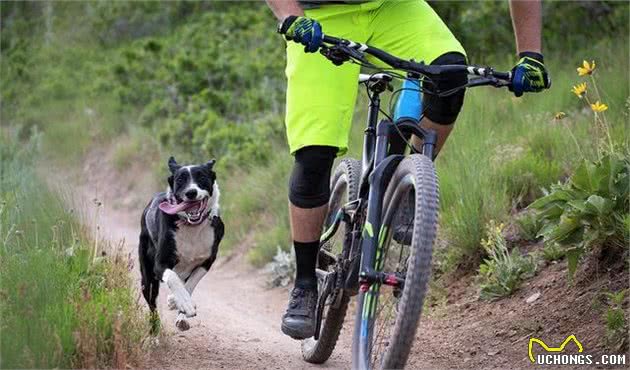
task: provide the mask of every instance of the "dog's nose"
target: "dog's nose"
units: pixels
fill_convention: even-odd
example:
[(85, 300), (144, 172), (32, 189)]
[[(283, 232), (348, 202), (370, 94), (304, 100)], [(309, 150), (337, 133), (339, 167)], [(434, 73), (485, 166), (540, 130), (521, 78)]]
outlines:
[(197, 196), (197, 190), (195, 189), (190, 189), (185, 192), (185, 194), (186, 198), (191, 199), (195, 199)]

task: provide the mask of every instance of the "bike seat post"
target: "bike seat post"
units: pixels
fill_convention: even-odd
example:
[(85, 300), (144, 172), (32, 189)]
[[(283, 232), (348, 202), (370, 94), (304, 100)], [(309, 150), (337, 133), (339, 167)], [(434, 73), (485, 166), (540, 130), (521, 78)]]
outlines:
[(375, 83), (377, 84), (369, 84), (368, 87), (372, 93), (369, 105), (367, 120), (367, 126), (365, 130), (362, 161), (362, 172), (365, 173), (371, 171), (369, 167), (370, 163), (372, 163), (375, 151), (376, 139), (376, 126), (380, 108), (380, 94), (387, 88), (386, 84)]

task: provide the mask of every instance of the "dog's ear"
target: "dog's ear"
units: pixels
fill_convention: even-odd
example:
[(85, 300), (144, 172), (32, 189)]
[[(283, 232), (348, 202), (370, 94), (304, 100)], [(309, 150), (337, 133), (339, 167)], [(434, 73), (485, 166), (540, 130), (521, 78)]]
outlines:
[(172, 174), (175, 174), (176, 171), (182, 167), (176, 163), (175, 157), (171, 156), (168, 161), (168, 165), (169, 169)]
[(207, 170), (212, 170), (214, 165), (217, 162), (215, 161), (217, 160), (213, 159), (209, 161), (204, 165)]
[(169, 176), (167, 180), (170, 188), (172, 192), (173, 189), (174, 191), (174, 178), (172, 174), (171, 176)]

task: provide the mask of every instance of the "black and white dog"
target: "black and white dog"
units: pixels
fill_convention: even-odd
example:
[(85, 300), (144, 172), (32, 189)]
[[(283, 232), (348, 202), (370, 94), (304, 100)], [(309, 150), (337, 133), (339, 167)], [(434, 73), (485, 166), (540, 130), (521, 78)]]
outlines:
[(201, 165), (179, 166), (172, 156), (167, 163), (171, 174), (168, 179), (169, 189), (165, 192), (156, 194), (144, 210), (141, 221), (141, 230), (139, 244), (139, 256), (142, 278), (142, 288), (143, 294), (153, 314), (153, 331), (159, 330), (159, 322), (156, 310), (156, 302), (161, 281), (166, 283), (171, 292), (167, 299), (169, 308), (179, 310), (175, 326), (181, 330), (187, 330), (191, 327), (185, 318), (196, 316), (196, 306), (191, 297), (192, 292), (216, 259), (219, 244), (224, 234), (224, 225), (219, 215), (219, 201), (220, 193), (213, 168), (215, 159)]

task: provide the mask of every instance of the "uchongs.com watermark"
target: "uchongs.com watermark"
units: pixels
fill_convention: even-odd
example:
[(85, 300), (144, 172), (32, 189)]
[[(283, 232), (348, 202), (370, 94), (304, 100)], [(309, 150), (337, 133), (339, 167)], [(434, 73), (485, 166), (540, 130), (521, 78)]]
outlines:
[[(548, 346), (545, 342), (537, 338), (530, 338), (528, 346), (528, 354), (531, 362), (538, 365), (551, 365), (555, 366), (564, 365), (617, 365), (622, 366), (628, 364), (627, 359), (625, 354), (621, 355), (617, 354), (610, 354), (598, 355), (584, 354), (584, 348), (580, 341), (574, 335), (570, 335), (557, 347)], [(569, 344), (574, 344), (577, 349), (578, 354), (572, 354), (564, 353)], [(534, 354), (533, 350), (535, 343), (542, 348), (542, 353)]]
[(541, 354), (535, 355), (535, 364), (540, 365), (553, 365), (555, 366), (562, 365), (626, 365), (626, 355), (603, 355), (599, 356), (579, 354), (550, 354)]

